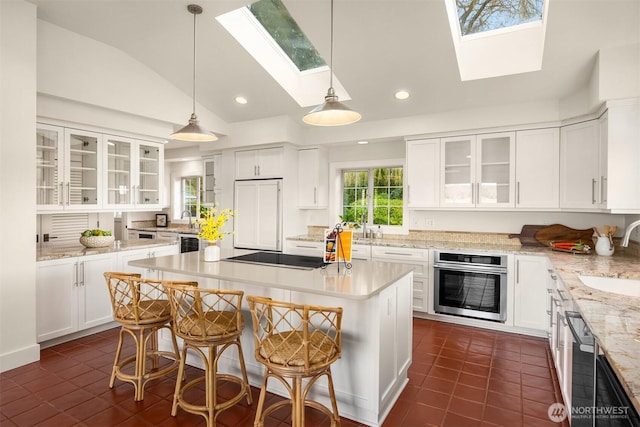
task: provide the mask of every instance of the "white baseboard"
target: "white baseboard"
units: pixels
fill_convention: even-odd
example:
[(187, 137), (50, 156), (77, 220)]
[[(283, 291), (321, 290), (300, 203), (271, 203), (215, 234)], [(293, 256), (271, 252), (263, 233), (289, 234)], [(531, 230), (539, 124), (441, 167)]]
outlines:
[(30, 363), (35, 362), (40, 360), (40, 344), (34, 344), (30, 346), (6, 353), (0, 354), (0, 372), (4, 372)]

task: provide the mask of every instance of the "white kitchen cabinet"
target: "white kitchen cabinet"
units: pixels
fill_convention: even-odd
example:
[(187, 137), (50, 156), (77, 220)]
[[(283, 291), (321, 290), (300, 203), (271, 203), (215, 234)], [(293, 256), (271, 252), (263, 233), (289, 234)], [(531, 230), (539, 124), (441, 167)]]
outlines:
[(310, 148), (298, 150), (298, 178), (297, 207), (303, 209), (313, 209), (326, 208), (328, 203), (328, 160), (326, 148)]
[(408, 208), (423, 208), (438, 207), (440, 202), (440, 139), (427, 139), (423, 140), (414, 140), (406, 142), (407, 192), (406, 202)]
[(559, 209), (559, 182), (560, 170), (559, 155), (560, 151), (559, 146), (559, 128), (545, 128), (516, 132), (516, 163), (515, 168), (516, 176), (515, 180), (516, 186), (515, 206), (519, 209), (535, 210), (546, 209)]
[(218, 186), (218, 180), (220, 172), (221, 162), (221, 155), (219, 154), (203, 159), (203, 201), (206, 206), (214, 206), (217, 198), (221, 189)]
[(113, 321), (109, 294), (103, 273), (115, 270), (115, 257), (112, 253), (37, 262), (36, 274), (37, 341), (42, 342)]
[(560, 208), (565, 209), (590, 210), (599, 210), (602, 205), (603, 197), (602, 190), (605, 177), (601, 162), (607, 160), (602, 158), (602, 153), (599, 140), (599, 127), (597, 119), (561, 127), (560, 154)]
[(102, 158), (102, 136), (97, 133), (42, 124), (38, 123), (36, 137), (36, 198), (38, 211), (83, 210), (94, 210), (101, 206), (102, 184), (102, 166), (100, 162)]
[(515, 132), (510, 132), (476, 135), (446, 138), (441, 139), (441, 180), (440, 207), (493, 208), (505, 208), (514, 207), (515, 188), (513, 184), (515, 180)]
[(105, 152), (104, 163), (106, 190), (103, 207), (121, 210), (144, 209), (157, 209), (161, 207), (161, 197), (162, 171), (164, 162), (163, 157), (164, 150), (160, 144), (110, 135), (104, 135)]
[(234, 218), (234, 247), (238, 248), (282, 251), (282, 209), (281, 180), (277, 179), (265, 180), (235, 181), (234, 208), (238, 213)]
[(607, 109), (599, 120), (600, 140), (600, 150), (606, 150), (606, 162), (602, 162), (602, 168), (600, 173), (602, 185), (601, 194), (603, 208), (609, 209), (613, 213), (640, 213), (640, 143), (640, 98), (607, 101)]
[(307, 241), (287, 240), (285, 250), (286, 254), (307, 256), (322, 257), (324, 253), (323, 246), (323, 242), (319, 241)]
[(545, 256), (525, 255), (515, 255), (514, 302), (514, 326), (532, 329), (540, 331), (545, 331), (547, 327), (547, 307), (548, 295), (547, 288), (548, 276), (547, 269), (548, 261)]
[(428, 312), (428, 299), (429, 253), (428, 249), (421, 249), (397, 247), (371, 246), (371, 260), (378, 261), (408, 264), (414, 267), (412, 288), (413, 296), (413, 311)]
[(238, 151), (235, 152), (235, 178), (239, 180), (244, 179), (282, 178), (284, 165), (284, 151), (282, 147)]

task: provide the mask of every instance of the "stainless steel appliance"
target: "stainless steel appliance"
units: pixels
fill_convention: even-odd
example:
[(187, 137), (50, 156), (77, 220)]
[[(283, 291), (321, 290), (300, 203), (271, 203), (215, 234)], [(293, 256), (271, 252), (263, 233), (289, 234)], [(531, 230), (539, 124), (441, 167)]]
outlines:
[(436, 250), (434, 262), (434, 312), (505, 322), (506, 318), (507, 286), (507, 256), (490, 254), (442, 252)]
[(180, 245), (180, 251), (181, 253), (198, 251), (200, 246), (200, 240), (193, 234), (178, 234), (178, 238)]
[(572, 311), (565, 311), (565, 318), (573, 336), (572, 383), (570, 416), (572, 427), (591, 427), (595, 426), (628, 427), (640, 427), (640, 417), (634, 407), (586, 323), (578, 312)]
[(156, 232), (144, 231), (138, 231), (137, 233), (137, 237), (140, 239), (155, 239), (157, 238), (157, 234)]

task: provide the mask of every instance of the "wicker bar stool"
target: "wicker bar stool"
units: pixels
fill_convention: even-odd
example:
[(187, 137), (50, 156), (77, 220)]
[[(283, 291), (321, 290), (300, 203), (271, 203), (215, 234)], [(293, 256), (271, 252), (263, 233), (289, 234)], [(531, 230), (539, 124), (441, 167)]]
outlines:
[[(142, 279), (140, 274), (133, 274), (107, 271), (104, 275), (109, 288), (114, 320), (121, 324), (119, 339), (109, 386), (113, 388), (116, 379), (133, 384), (135, 389), (134, 400), (139, 401), (143, 400), (144, 394), (144, 388), (147, 382), (165, 376), (179, 367), (179, 351), (176, 340), (170, 325), (171, 319), (170, 305), (161, 283), (157, 281)], [(158, 351), (158, 331), (165, 328), (170, 331), (173, 343), (173, 351)], [(125, 332), (133, 338), (136, 348), (136, 353), (120, 361)], [(160, 356), (170, 359), (171, 363), (160, 365)], [(148, 370), (147, 361), (150, 357), (152, 363)]]
[[(294, 304), (274, 301), (269, 298), (249, 296), (247, 298), (252, 317), (256, 360), (266, 366), (254, 426), (262, 427), (266, 416), (277, 409), (290, 404), (292, 408), (292, 427), (301, 427), (305, 425), (304, 411), (306, 405), (321, 411), (331, 418), (331, 426), (340, 426), (340, 421), (330, 367), (332, 363), (341, 357), (341, 322), (343, 309), (339, 307), (334, 308)], [(267, 382), (270, 377), (278, 379), (285, 387), (289, 393), (291, 399), (278, 402), (263, 410), (267, 386)], [(329, 398), (331, 402), (332, 410), (318, 402), (306, 399), (314, 382), (324, 375), (327, 377)], [(302, 382), (305, 377), (310, 379), (303, 388)], [(290, 385), (286, 379), (292, 380)]]
[[(171, 415), (176, 416), (178, 406), (190, 413), (202, 415), (206, 420), (208, 427), (216, 426), (216, 419), (220, 412), (233, 406), (245, 396), (248, 404), (253, 403), (244, 361), (240, 337), (244, 328), (244, 320), (241, 313), (241, 304), (244, 293), (240, 291), (224, 290), (186, 286), (167, 282), (165, 285), (171, 304), (174, 331), (177, 336), (183, 340), (183, 344)], [(236, 345), (242, 378), (227, 374), (218, 373), (218, 361), (224, 350)], [(192, 349), (202, 360), (205, 366), (205, 374), (184, 384), (182, 380), (185, 370), (185, 363), (188, 349)], [(229, 381), (240, 385), (240, 391), (233, 397), (225, 401), (218, 401), (218, 381)], [(204, 381), (205, 385), (205, 405), (198, 405), (187, 401), (184, 396), (188, 391)]]

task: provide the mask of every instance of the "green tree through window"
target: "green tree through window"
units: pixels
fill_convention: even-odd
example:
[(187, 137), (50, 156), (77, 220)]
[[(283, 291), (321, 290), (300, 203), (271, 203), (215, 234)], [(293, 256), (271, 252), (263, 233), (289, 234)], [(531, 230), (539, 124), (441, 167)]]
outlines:
[(461, 32), (462, 36), (466, 35), (507, 27), (542, 19), (542, 13), (544, 0), (456, 0), (456, 4)]
[(380, 225), (392, 225), (401, 226), (403, 222), (403, 167), (391, 167), (389, 168), (374, 168), (366, 170), (346, 170), (342, 172), (343, 186), (343, 194), (342, 221), (360, 223), (364, 220), (369, 224)]

